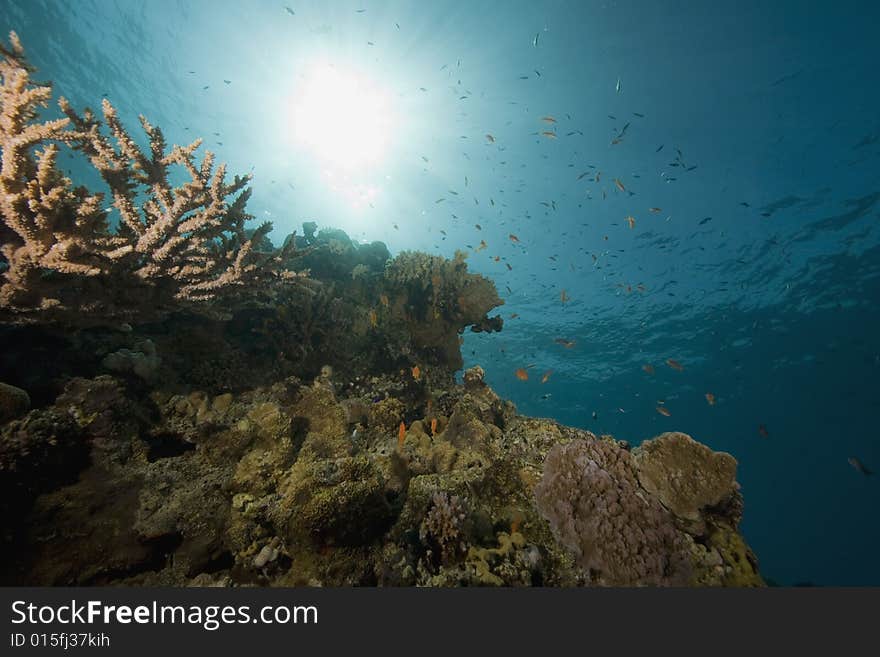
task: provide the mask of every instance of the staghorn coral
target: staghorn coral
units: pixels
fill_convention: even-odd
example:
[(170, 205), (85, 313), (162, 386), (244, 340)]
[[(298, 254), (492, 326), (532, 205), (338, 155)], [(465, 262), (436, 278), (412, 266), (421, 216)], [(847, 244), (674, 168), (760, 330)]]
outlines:
[[(102, 132), (102, 123), (90, 109), (80, 116), (63, 97), (58, 103), (67, 118), (38, 122), (38, 108), (48, 106), (52, 87), (33, 83), (19, 38), (11, 32), (9, 48), (0, 45), (0, 142), (3, 154), (0, 172), (0, 251), (5, 265), (0, 271), (0, 318), (14, 322), (63, 319), (77, 324), (121, 317), (143, 319), (156, 317), (183, 306), (192, 306), (261, 280), (294, 278), (298, 275), (281, 267), (288, 251), (258, 252), (272, 226), (266, 223), (251, 231), (245, 231), (249, 176), (237, 177), (227, 184), (225, 164), (214, 169), (214, 154), (207, 152), (199, 165), (194, 159), (201, 140), (167, 150), (163, 133), (141, 116), (140, 121), (149, 141), (149, 153), (143, 152), (122, 125), (113, 106), (105, 99), (102, 105), (103, 119), (115, 144)], [(109, 227), (103, 194), (76, 187), (55, 166), (60, 144), (77, 150), (87, 156), (108, 187), (121, 220), (114, 231)], [(171, 166), (185, 168), (192, 180), (173, 188), (168, 178)]]
[(630, 453), (611, 441), (599, 440), (578, 440), (567, 444), (554, 446), (547, 455), (543, 477), (534, 490), (539, 511), (550, 523), (559, 540), (576, 555), (577, 562), (597, 583), (618, 586), (684, 584), (690, 579), (685, 546), (675, 527), (671, 516), (656, 499), (649, 496), (640, 488)]

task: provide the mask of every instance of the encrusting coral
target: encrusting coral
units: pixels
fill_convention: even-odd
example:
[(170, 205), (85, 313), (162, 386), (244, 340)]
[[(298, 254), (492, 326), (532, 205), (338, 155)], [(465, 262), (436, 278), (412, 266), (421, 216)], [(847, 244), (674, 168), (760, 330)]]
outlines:
[[(80, 116), (63, 97), (58, 103), (66, 118), (39, 122), (38, 108), (48, 106), (52, 87), (33, 83), (21, 44), (15, 32), (10, 34), (10, 47), (0, 44), (0, 147), (3, 153), (0, 174), (0, 246), (4, 262), (0, 271), (0, 313), (6, 321), (27, 321), (35, 315), (42, 321), (56, 318), (73, 323), (120, 318), (148, 319), (186, 305), (194, 305), (267, 279), (289, 279), (297, 275), (281, 266), (285, 253), (260, 253), (258, 249), (272, 225), (265, 222), (250, 234), (245, 231), (249, 176), (237, 177), (227, 184), (225, 164), (214, 167), (214, 155), (208, 151), (199, 165), (194, 157), (201, 140), (167, 149), (162, 132), (141, 116), (141, 124), (149, 140), (149, 153), (143, 152), (123, 127), (113, 106), (105, 99), (102, 105), (103, 118), (116, 145), (102, 133), (102, 123), (90, 109)], [(103, 194), (76, 187), (56, 167), (60, 144), (84, 153), (108, 186), (121, 220), (115, 230), (110, 229)], [(169, 181), (169, 167), (184, 167), (192, 180), (174, 188)]]

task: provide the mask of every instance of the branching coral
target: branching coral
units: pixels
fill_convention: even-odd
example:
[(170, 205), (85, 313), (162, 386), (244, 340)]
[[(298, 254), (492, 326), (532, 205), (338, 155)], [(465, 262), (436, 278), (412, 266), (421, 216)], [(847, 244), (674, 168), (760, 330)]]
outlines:
[(420, 538), (425, 542), (431, 540), (439, 546), (442, 559), (446, 561), (452, 559), (457, 554), (465, 549), (462, 528), (466, 515), (460, 498), (455, 495), (450, 496), (446, 493), (441, 491), (434, 494), (432, 499), (433, 505), (423, 520), (420, 529)]
[[(280, 266), (287, 254), (257, 252), (272, 224), (266, 223), (246, 233), (249, 176), (237, 177), (227, 184), (225, 164), (214, 167), (214, 155), (208, 151), (199, 165), (194, 157), (201, 140), (168, 150), (162, 132), (141, 116), (140, 121), (149, 141), (149, 154), (142, 151), (124, 128), (114, 107), (105, 98), (102, 108), (103, 118), (114, 143), (101, 131), (102, 123), (90, 109), (79, 115), (63, 97), (58, 103), (67, 118), (38, 122), (38, 107), (47, 107), (52, 87), (33, 83), (21, 44), (14, 32), (10, 35), (11, 47), (0, 46), (0, 145), (3, 154), (0, 176), (0, 240), (5, 269), (0, 271), (0, 316), (17, 321), (63, 317), (69, 321), (84, 320), (86, 311), (94, 318), (155, 316), (184, 305), (196, 304), (262, 279), (296, 277)], [(109, 229), (103, 195), (73, 185), (55, 166), (61, 143), (86, 154), (109, 188), (121, 220), (115, 231)], [(176, 188), (169, 183), (169, 167), (184, 167), (192, 180)]]

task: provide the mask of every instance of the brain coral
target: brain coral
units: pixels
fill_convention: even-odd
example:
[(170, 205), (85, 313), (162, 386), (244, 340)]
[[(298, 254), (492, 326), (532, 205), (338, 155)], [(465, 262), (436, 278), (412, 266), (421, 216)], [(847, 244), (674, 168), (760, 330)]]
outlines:
[(542, 478), (535, 488), (537, 508), (549, 522), (558, 540), (573, 552), (579, 565), (587, 572), (593, 583), (616, 586), (651, 585), (684, 585), (689, 577), (689, 565), (682, 537), (674, 526), (672, 516), (657, 500), (640, 487), (631, 454), (613, 442), (602, 440), (577, 440), (563, 445), (556, 444), (547, 455)]

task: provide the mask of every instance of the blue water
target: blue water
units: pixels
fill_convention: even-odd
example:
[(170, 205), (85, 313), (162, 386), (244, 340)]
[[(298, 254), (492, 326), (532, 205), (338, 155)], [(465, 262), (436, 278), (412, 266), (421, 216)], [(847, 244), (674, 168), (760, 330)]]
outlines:
[[(415, 248), (452, 256), (456, 248), (469, 252), (469, 268), (493, 278), (506, 301), (504, 333), (466, 337), (466, 364), (482, 364), (492, 385), (522, 411), (637, 442), (676, 429), (737, 457), (746, 508), (742, 527), (767, 577), (781, 584), (880, 585), (880, 473), (865, 477), (847, 462), (851, 456), (880, 471), (880, 310), (880, 86), (878, 80), (880, 5), (870, 2), (759, 1), (389, 2), (6, 0), (0, 4), (0, 28), (17, 30), (38, 73), (79, 108), (109, 98), (134, 134), (139, 112), (164, 130), (169, 143), (187, 143), (199, 135), (232, 172), (254, 174), (251, 213), (275, 224), (276, 243), (306, 220), (341, 228), (357, 239), (385, 241), (393, 252)], [(380, 160), (352, 168), (332, 165), (291, 136), (292, 102), (317, 61), (360, 75), (385, 94), (388, 134)], [(100, 186), (75, 159), (63, 163), (78, 181)], [(682, 364), (682, 372), (665, 364), (670, 357)], [(528, 382), (513, 374), (527, 367)], [(568, 349), (554, 339), (575, 341)]]

